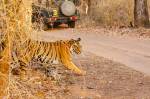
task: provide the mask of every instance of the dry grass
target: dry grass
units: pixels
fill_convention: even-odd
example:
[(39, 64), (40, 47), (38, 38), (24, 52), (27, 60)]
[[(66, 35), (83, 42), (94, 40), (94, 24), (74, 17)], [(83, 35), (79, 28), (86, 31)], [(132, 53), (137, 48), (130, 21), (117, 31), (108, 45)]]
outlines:
[(114, 1), (110, 0), (106, 0), (98, 3), (100, 3), (100, 5), (94, 6), (93, 10), (94, 9), (95, 9), (94, 12), (95, 14), (96, 12), (96, 16), (99, 16), (99, 18), (95, 18), (95, 20), (98, 22), (96, 23), (102, 22), (100, 23), (105, 23), (107, 25), (114, 25), (116, 26), (121, 25), (125, 25), (129, 24), (129, 22), (133, 21), (133, 0), (116, 0)]
[[(81, 4), (79, 8), (81, 10), (81, 14), (82, 16), (83, 14), (83, 18), (81, 15), (81, 23), (84, 25), (88, 25), (87, 24), (91, 26), (92, 25), (97, 24), (95, 25), (110, 26), (116, 26), (114, 27), (123, 26), (129, 26), (130, 24), (130, 22), (134, 22), (134, 0), (112, 0), (114, 1), (110, 0), (91, 0), (91, 7), (89, 9), (89, 14), (85, 14), (86, 10), (85, 8), (86, 8), (88, 3), (86, 2), (89, 0), (81, 0), (85, 2), (81, 2), (84, 4)], [(148, 0), (148, 5), (149, 13), (150, 15), (150, 0)], [(84, 18), (87, 17), (89, 18)], [(89, 20), (90, 19), (92, 20)], [(91, 24), (92, 23), (94, 24)]]
[[(22, 98), (26, 97), (29, 99), (39, 99), (36, 97), (41, 97), (40, 99), (44, 98), (43, 97), (43, 93), (39, 91), (40, 92), (37, 91), (38, 87), (37, 85), (36, 87), (36, 91), (34, 91), (34, 86), (32, 87), (33, 82), (34, 83), (41, 83), (41, 84), (46, 83), (50, 84), (52, 82), (44, 82), (44, 78), (42, 83), (41, 79), (39, 79), (40, 76), (44, 77), (43, 76), (42, 74), (37, 77), (37, 78), (32, 78), (31, 76), (33, 75), (29, 75), (30, 77), (28, 77), (27, 82), (20, 82), (23, 80), (16, 80), (16, 78), (11, 74), (11, 70), (14, 66), (9, 64), (11, 63), (12, 50), (18, 46), (27, 39), (30, 34), (32, 30), (31, 25), (31, 13), (32, 11), (31, 6), (32, 0), (0, 0), (0, 32), (3, 36), (0, 37), (2, 39), (0, 40), (5, 39), (9, 42), (7, 42), (6, 54), (3, 54), (3, 58), (0, 59), (0, 98), (5, 98), (3, 97), (10, 99), (15, 97), (17, 99), (24, 99)], [(92, 12), (91, 14), (95, 17), (89, 17), (92, 19), (97, 23), (103, 23), (106, 25), (117, 25), (115, 26), (122, 25), (128, 25), (130, 21), (133, 21), (133, 0), (116, 0), (112, 2), (112, 0), (99, 0), (92, 8)], [(46, 90), (48, 89), (44, 89), (42, 90)], [(47, 80), (50, 81), (52, 80)], [(26, 86), (29, 85), (31, 86)]]
[[(8, 92), (10, 88), (10, 84), (11, 85), (15, 83), (13, 81), (12, 83), (12, 78), (11, 69), (13, 68), (11, 64), (11, 58), (13, 49), (22, 42), (28, 38), (27, 33), (28, 35), (31, 31), (31, 1), (23, 0), (0, 0), (0, 17), (1, 23), (0, 21), (1, 39), (8, 42), (6, 42), (6, 48), (5, 46), (4, 52), (6, 52), (7, 53), (2, 53), (3, 51), (1, 50), (0, 54), (2, 54), (2, 56), (0, 62), (0, 76), (1, 80), (0, 82), (0, 86), (2, 90), (0, 90), (1, 94), (1, 99), (8, 98), (10, 99), (9, 95), (11, 95)], [(12, 85), (14, 86), (16, 85)]]
[[(18, 65), (11, 64), (14, 63), (14, 59), (18, 60), (17, 57), (13, 56), (15, 54), (13, 54), (16, 49), (20, 51), (18, 52), (20, 53), (23, 51), (18, 49), (20, 48), (17, 48), (25, 42), (25, 40), (29, 40), (30, 32), (31, 34), (33, 30), (32, 29), (31, 16), (32, 10), (31, 8), (32, 0), (29, 1), (25, 0), (2, 0), (4, 1), (0, 1), (1, 2), (0, 11), (1, 24), (1, 38), (5, 40), (4, 41), (6, 45), (4, 49), (4, 52), (6, 49), (7, 53), (7, 54), (2, 53), (3, 51), (0, 52), (1, 56), (0, 67), (0, 81), (0, 88), (3, 90), (0, 90), (2, 99), (3, 98), (6, 97), (6, 98), (11, 99), (15, 98), (16, 99), (43, 99), (37, 97), (42, 97), (42, 93), (39, 90), (35, 83), (38, 83), (38, 81), (43, 81), (42, 77), (39, 76), (38, 74), (39, 78), (37, 82), (37, 78), (31, 76), (34, 74), (30, 75), (27, 75), (21, 74), (16, 78), (12, 73), (12, 69), (17, 67)], [(49, 96), (54, 96), (53, 94)], [(49, 90), (50, 88), (49, 89), (45, 89), (45, 90)], [(33, 72), (29, 70), (31, 73)], [(19, 62), (17, 61), (15, 61), (15, 62)], [(17, 63), (15, 63), (15, 64), (19, 64)], [(44, 84), (41, 85), (44, 86)], [(36, 86), (36, 91), (35, 89)], [(35, 84), (35, 88), (34, 86)]]

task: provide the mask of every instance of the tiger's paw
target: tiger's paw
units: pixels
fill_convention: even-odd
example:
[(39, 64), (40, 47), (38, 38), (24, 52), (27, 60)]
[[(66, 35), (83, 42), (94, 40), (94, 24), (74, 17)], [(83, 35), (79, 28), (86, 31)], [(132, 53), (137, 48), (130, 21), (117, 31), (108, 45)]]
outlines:
[(74, 73), (78, 75), (80, 76), (82, 76), (86, 75), (86, 71), (82, 71)]

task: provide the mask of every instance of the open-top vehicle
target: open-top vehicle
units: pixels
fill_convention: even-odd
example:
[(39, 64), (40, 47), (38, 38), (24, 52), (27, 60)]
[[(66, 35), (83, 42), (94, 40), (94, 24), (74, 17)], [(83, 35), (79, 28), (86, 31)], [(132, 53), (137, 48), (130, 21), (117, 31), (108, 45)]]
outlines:
[(57, 26), (63, 23), (68, 24), (68, 27), (73, 28), (75, 27), (75, 23), (79, 18), (80, 14), (79, 16), (79, 11), (77, 9), (75, 5), (75, 0), (54, 0), (54, 2), (50, 2), (52, 3), (47, 6), (49, 7), (44, 7), (40, 5), (37, 5), (33, 4), (33, 11), (32, 22), (34, 23), (38, 23), (38, 25), (40, 25), (43, 30), (47, 30), (50, 25), (52, 27)]

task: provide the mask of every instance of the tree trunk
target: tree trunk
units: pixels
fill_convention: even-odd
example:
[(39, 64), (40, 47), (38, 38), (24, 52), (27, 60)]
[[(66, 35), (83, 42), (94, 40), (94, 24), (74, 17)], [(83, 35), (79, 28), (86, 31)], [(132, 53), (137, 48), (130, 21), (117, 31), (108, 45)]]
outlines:
[[(3, 37), (5, 41), (4, 42), (6, 45), (2, 51), (0, 53), (3, 56), (1, 57), (0, 58), (0, 99), (10, 99), (9, 87), (9, 83), (13, 83), (8, 81), (10, 81), (11, 69), (13, 68), (15, 68), (10, 65), (12, 57), (12, 53), (11, 55), (13, 48), (15, 48), (18, 44), (19, 46), (20, 41), (24, 42), (27, 38), (27, 34), (29, 34), (30, 33), (32, 28), (31, 27), (31, 16), (32, 12), (31, 7), (32, 1), (30, 0), (2, 0), (2, 4), (1, 2), (0, 7), (5, 13), (5, 18), (3, 19), (5, 24), (4, 25), (6, 26), (2, 27), (4, 35)], [(2, 20), (1, 18), (0, 21)]]
[(91, 12), (91, 0), (88, 0), (88, 6), (89, 10), (88, 8), (88, 14), (92, 13)]
[(147, 0), (135, 0), (134, 5), (134, 23), (136, 27), (149, 27), (149, 18), (148, 11)]

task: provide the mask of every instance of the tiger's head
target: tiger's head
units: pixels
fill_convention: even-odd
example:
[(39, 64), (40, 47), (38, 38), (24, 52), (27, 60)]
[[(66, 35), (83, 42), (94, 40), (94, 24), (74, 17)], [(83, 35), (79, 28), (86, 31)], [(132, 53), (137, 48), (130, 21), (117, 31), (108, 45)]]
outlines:
[(72, 39), (69, 41), (70, 45), (70, 50), (73, 54), (73, 52), (77, 54), (81, 54), (82, 46), (80, 44), (81, 38), (79, 38), (76, 40)]

